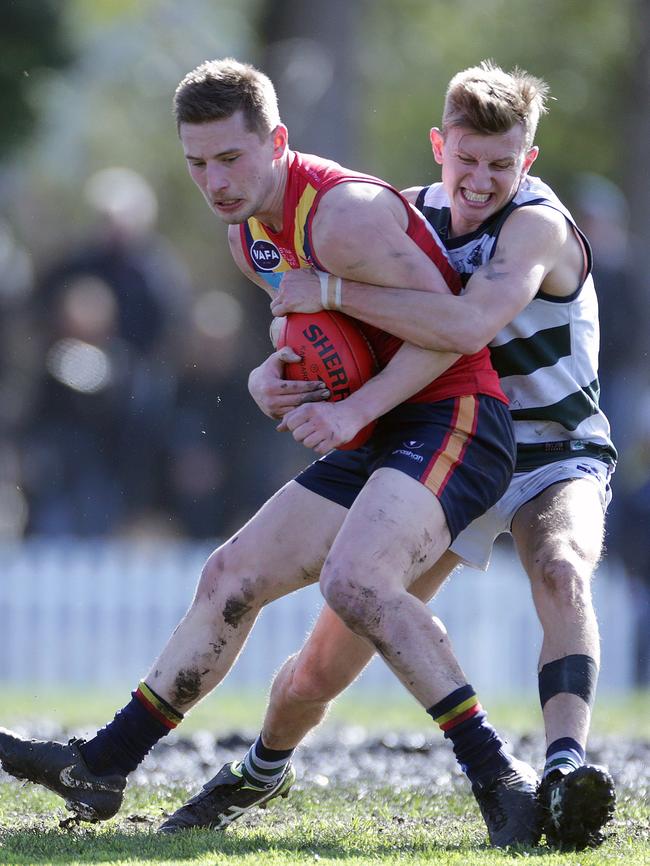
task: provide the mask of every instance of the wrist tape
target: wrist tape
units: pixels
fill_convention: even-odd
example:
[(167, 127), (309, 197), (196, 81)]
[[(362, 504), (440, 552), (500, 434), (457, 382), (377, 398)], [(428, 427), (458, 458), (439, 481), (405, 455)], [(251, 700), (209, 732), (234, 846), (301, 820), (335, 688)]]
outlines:
[(323, 309), (330, 310), (340, 310), (342, 302), (342, 282), (340, 278), (322, 271), (317, 271), (321, 288), (321, 302)]

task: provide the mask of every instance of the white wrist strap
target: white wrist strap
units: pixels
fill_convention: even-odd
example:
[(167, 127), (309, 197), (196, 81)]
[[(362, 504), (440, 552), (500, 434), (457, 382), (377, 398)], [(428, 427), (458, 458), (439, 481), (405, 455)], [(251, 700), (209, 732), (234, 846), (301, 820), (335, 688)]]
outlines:
[(342, 302), (342, 282), (340, 278), (322, 271), (317, 271), (321, 288), (321, 302), (323, 309), (330, 310), (340, 310)]

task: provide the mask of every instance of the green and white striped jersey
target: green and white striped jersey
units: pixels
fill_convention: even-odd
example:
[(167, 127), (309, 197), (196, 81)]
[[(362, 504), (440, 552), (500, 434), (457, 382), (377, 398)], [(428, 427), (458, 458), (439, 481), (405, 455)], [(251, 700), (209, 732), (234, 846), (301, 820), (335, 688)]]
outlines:
[(517, 207), (535, 205), (552, 207), (563, 214), (583, 240), (588, 259), (587, 276), (571, 296), (562, 298), (546, 295), (541, 291), (513, 321), (499, 332), (489, 346), (493, 364), (501, 378), (501, 386), (509, 399), (518, 447), (518, 469), (531, 468), (549, 461), (587, 453), (613, 465), (616, 453), (611, 441), (609, 424), (599, 405), (598, 361), (599, 335), (597, 298), (591, 273), (591, 252), (588, 243), (568, 211), (549, 187), (538, 178), (527, 177), (510, 203), (473, 233), (453, 238), (448, 237), (450, 215), (449, 200), (441, 182), (424, 188), (418, 197), (417, 205), (441, 239), (454, 266), (466, 283), (470, 275), (494, 255), (500, 231), (507, 218)]

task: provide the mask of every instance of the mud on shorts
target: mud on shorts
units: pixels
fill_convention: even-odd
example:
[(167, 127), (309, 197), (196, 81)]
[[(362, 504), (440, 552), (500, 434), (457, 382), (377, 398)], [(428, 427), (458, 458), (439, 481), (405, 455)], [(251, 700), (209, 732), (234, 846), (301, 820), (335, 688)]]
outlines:
[(493, 505), (507, 489), (514, 468), (515, 450), (514, 434), (507, 406), (496, 398), (483, 395), (470, 395), (429, 403), (404, 403), (381, 417), (368, 443), (353, 451), (334, 450), (309, 466), (294, 479), (302, 486), (349, 509), (374, 471), (386, 467), (401, 471), (426, 486), (439, 499), (453, 540), (469, 523)]
[(488, 567), (495, 539), (501, 534), (510, 532), (512, 521), (519, 508), (539, 495), (551, 485), (573, 479), (585, 479), (592, 483), (594, 491), (605, 511), (611, 499), (611, 490), (609, 481), (613, 467), (594, 457), (583, 456), (557, 460), (532, 470), (515, 473), (507, 490), (498, 502), (464, 529), (449, 547), (467, 565), (485, 571)]

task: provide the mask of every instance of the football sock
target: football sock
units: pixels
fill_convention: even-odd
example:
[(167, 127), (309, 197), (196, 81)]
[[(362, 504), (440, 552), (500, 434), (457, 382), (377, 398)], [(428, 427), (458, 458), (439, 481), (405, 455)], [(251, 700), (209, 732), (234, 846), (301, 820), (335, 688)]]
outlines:
[(510, 766), (513, 758), (504, 750), (504, 743), (495, 730), (487, 721), (487, 714), (483, 709), (471, 685), (467, 684), (457, 689), (427, 711), (444, 733), (444, 737), (451, 740), (457, 761), (472, 783), (488, 784), (503, 770)]
[(270, 788), (275, 786), (281, 779), (295, 749), (283, 750), (275, 750), (265, 747), (260, 734), (250, 748), (239, 768), (243, 776), (249, 785), (258, 788)]
[(95, 737), (80, 746), (80, 751), (90, 770), (97, 775), (121, 774), (126, 775), (135, 770), (154, 745), (178, 725), (184, 717), (161, 698), (142, 681), (127, 705), (116, 714), (112, 722), (98, 731)]
[(543, 778), (555, 771), (560, 771), (563, 775), (569, 773), (583, 765), (585, 761), (585, 751), (581, 745), (575, 740), (569, 737), (566, 737), (555, 740), (548, 748), (546, 754), (546, 760), (543, 772)]

